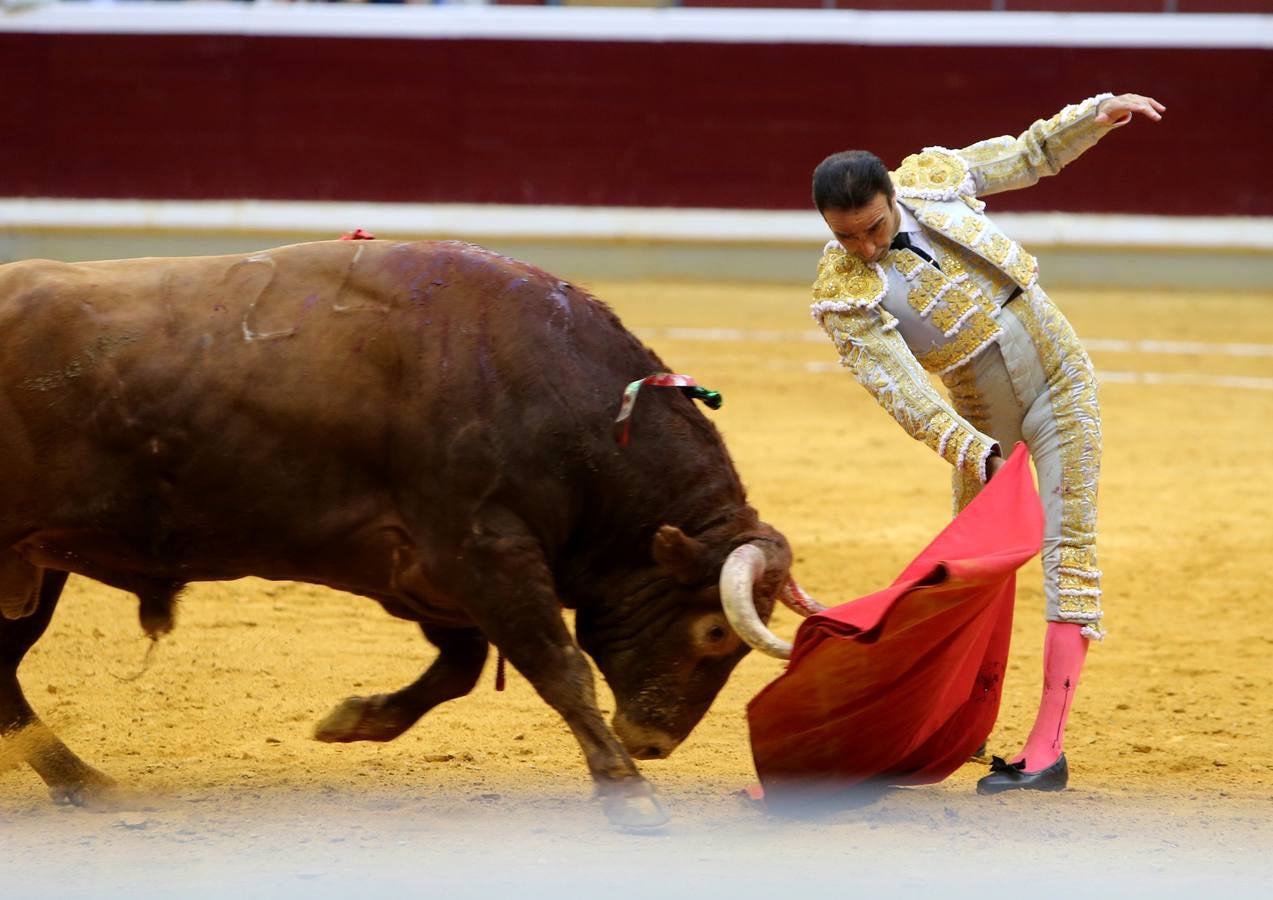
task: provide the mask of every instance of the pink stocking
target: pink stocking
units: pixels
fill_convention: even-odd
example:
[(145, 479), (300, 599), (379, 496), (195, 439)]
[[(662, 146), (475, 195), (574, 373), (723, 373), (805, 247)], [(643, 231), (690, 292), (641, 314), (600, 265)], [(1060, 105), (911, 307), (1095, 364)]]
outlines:
[(1022, 752), (1013, 761), (1026, 760), (1025, 772), (1035, 772), (1048, 767), (1058, 759), (1063, 750), (1064, 732), (1088, 646), (1088, 639), (1081, 635), (1082, 624), (1049, 621), (1045, 637), (1044, 658), (1044, 678), (1041, 704), (1034, 724)]

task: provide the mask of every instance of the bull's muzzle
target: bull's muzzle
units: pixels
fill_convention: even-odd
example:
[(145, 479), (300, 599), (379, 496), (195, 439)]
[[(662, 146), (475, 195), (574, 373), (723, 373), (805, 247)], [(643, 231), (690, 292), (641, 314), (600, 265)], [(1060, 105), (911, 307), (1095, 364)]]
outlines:
[(681, 740), (660, 729), (635, 723), (620, 711), (613, 716), (612, 724), (614, 731), (634, 759), (658, 759), (667, 757), (679, 744)]

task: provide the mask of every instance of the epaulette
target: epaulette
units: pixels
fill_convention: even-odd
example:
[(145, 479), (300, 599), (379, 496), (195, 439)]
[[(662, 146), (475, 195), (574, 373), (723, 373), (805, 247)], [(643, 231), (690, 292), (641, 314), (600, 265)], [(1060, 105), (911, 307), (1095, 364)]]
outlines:
[(919, 153), (906, 157), (900, 166), (890, 174), (898, 196), (917, 199), (948, 201), (974, 195), (975, 187), (968, 164), (953, 151), (940, 147), (927, 147)]
[(848, 312), (854, 309), (875, 309), (883, 301), (887, 288), (887, 280), (883, 268), (875, 263), (867, 263), (844, 251), (837, 242), (831, 241), (825, 247), (813, 288), (812, 316), (820, 325), (824, 315), (829, 312)]

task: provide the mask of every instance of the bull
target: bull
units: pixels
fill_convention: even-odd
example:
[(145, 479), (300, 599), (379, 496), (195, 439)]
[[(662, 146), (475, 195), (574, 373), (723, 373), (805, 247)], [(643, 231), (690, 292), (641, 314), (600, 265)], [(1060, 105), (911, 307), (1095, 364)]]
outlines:
[[(699, 721), (747, 649), (722, 613), (722, 584), (756, 621), (768, 617), (788, 578), (791, 553), (782, 535), (757, 517), (717, 430), (682, 391), (660, 391), (642, 400), (630, 446), (617, 445), (611, 427), (625, 385), (666, 368), (601, 301), (543, 271), (475, 246), (453, 242), (327, 241), (241, 255), (65, 263), (32, 259), (0, 266), (0, 472), (0, 730), (61, 803), (110, 803), (115, 783), (79, 758), (38, 719), (18, 684), (17, 667), (48, 626), (69, 572), (136, 594), (142, 628), (154, 638), (172, 630), (177, 593), (188, 583), (249, 577), (317, 583), (373, 599), (392, 615), (417, 623), (438, 654), (417, 681), (390, 694), (345, 699), (316, 728), (321, 741), (391, 741), (434, 707), (473, 689), (493, 644), (565, 721), (577, 739), (606, 814), (621, 827), (657, 827), (667, 816), (632, 760), (666, 757)], [(589, 654), (617, 700), (611, 728), (599, 713)], [(562, 607), (576, 611), (574, 637), (562, 619)]]

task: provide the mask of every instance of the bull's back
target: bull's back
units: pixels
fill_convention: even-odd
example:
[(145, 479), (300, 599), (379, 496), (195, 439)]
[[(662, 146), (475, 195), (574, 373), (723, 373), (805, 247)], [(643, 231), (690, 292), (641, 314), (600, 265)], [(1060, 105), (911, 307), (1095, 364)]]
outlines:
[(640, 357), (644, 352), (600, 303), (538, 270), (462, 243), (331, 242), (296, 245), (244, 255), (67, 263), (32, 261), (0, 267), (0, 339), (6, 348), (3, 379), (40, 393), (86, 386), (94, 394), (123, 379), (229, 388), (247, 381), (256, 394), (312, 394), (326, 388), (371, 390), (375, 382), (405, 392), (441, 382), (476, 384), (518, 380), (549, 365), (606, 364), (616, 351)]
[[(509, 454), (530, 460), (584, 430), (604, 433), (623, 384), (652, 370), (652, 358), (601, 303), (533, 268), (461, 243), (330, 242), (288, 246), (252, 254), (199, 258), (162, 258), (79, 263), (28, 262), (0, 268), (0, 340), (5, 348), (0, 399), (0, 460), (19, 476), (38, 472), (48, 495), (70, 495), (73, 509), (107, 506), (131, 494), (139, 508), (179, 488), (210, 504), (283, 503), (292, 516), (317, 514), (323, 503), (364, 500), (389, 483), (460, 465), (471, 453)], [(520, 478), (516, 464), (501, 458), (510, 479)], [(477, 449), (456, 448), (457, 435)]]

